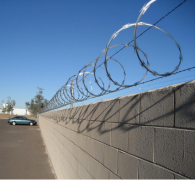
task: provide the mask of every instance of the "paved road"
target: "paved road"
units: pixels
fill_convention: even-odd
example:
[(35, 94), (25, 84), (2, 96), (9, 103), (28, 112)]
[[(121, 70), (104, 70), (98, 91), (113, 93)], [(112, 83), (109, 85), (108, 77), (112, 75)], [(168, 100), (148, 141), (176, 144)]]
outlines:
[(9, 125), (6, 120), (0, 120), (0, 179), (55, 179), (55, 175), (51, 164), (50, 163), (42, 137), (41, 132), (38, 126), (16, 125), (17, 126)]

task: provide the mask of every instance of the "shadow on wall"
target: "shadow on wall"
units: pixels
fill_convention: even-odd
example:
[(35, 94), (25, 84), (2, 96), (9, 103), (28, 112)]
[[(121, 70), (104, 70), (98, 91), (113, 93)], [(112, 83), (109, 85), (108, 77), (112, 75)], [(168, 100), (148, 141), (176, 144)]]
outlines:
[[(130, 96), (123, 97), (112, 100), (104, 101), (96, 103), (63, 110), (44, 113), (39, 115), (53, 120), (57, 123), (61, 123), (62, 122), (66, 124), (72, 123), (73, 124), (77, 124), (78, 128), (77, 132), (82, 133), (85, 131), (91, 131), (97, 129), (100, 134), (103, 134), (115, 129), (119, 128), (123, 131), (127, 131), (137, 127), (139, 127), (134, 125), (157, 126), (182, 127), (195, 129), (195, 127), (188, 127), (188, 125), (195, 121), (195, 112), (192, 108), (192, 105), (195, 105), (195, 89), (194, 91), (195, 83), (191, 84), (193, 90), (189, 91), (186, 87), (191, 83), (188, 83), (176, 86), (172, 86), (154, 91), (144, 93)], [(105, 129), (105, 122), (116, 123), (115, 127)], [(181, 117), (177, 119), (182, 119), (182, 122), (176, 120), (178, 115)]]

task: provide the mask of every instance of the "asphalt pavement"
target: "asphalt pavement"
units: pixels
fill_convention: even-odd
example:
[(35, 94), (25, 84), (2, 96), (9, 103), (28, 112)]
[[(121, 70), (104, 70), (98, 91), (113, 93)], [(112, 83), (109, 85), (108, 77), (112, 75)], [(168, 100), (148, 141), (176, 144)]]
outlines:
[(0, 120), (0, 179), (55, 179), (56, 177), (51, 163), (45, 147), (39, 126), (19, 125), (14, 126), (8, 124), (8, 120)]

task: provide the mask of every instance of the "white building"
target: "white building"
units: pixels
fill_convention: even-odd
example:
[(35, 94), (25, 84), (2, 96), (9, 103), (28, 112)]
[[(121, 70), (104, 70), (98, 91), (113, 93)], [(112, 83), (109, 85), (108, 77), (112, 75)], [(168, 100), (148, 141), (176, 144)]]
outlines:
[(26, 109), (13, 108), (12, 114), (17, 115), (30, 115), (30, 112)]
[[(13, 111), (9, 113), (4, 113), (7, 114), (20, 115), (30, 115), (30, 112), (26, 109), (17, 108), (13, 108)], [(7, 105), (8, 104), (3, 104), (3, 108), (5, 108)], [(0, 113), (2, 113), (2, 108), (0, 108)]]

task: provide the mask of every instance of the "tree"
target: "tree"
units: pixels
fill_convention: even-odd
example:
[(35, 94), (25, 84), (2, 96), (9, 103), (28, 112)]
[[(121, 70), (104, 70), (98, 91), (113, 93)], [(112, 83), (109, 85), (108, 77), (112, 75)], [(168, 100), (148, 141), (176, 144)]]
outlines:
[(34, 98), (33, 99), (32, 98), (30, 102), (26, 102), (25, 105), (29, 112), (34, 116), (36, 116), (40, 111), (47, 103), (48, 102), (45, 98), (44, 100), (43, 91), (45, 89), (41, 88), (38, 87), (38, 91)]
[(13, 107), (14, 107), (16, 103), (14, 99), (13, 101), (10, 96), (9, 96), (6, 103), (5, 102), (5, 107), (3, 107), (2, 112), (5, 113), (6, 112), (10, 114), (12, 111), (13, 113)]

